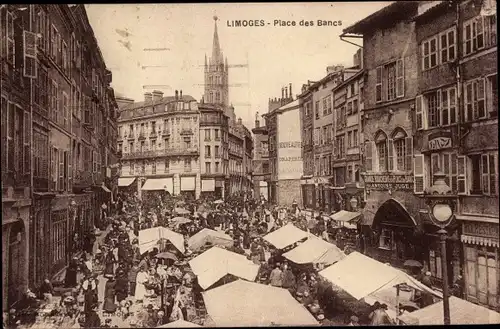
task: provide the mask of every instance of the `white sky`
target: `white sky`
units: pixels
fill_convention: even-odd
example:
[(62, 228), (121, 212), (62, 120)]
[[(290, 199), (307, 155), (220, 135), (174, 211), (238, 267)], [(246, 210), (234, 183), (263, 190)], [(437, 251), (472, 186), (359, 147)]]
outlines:
[[(262, 114), (266, 112), (268, 99), (281, 96), (281, 87), (293, 83), (293, 95), (298, 94), (303, 83), (322, 78), (326, 73), (326, 66), (339, 64), (350, 66), (357, 47), (340, 40), (339, 36), (343, 29), (385, 6), (391, 2), (347, 2), (343, 3), (272, 3), (174, 4), (99, 4), (85, 5), (92, 26), (108, 68), (113, 72), (113, 86), (116, 92), (137, 101), (143, 100), (144, 85), (162, 85), (171, 87), (156, 88), (171, 96), (176, 89), (199, 100), (203, 93), (203, 67), (205, 54), (211, 55), (215, 14), (219, 17), (218, 30), (221, 47), (230, 64), (249, 64), (249, 68), (232, 68), (229, 72), (229, 84), (246, 84), (241, 87), (230, 87), (230, 100), (234, 105), (237, 118), (241, 117), (249, 129), (253, 128), (256, 111)], [(273, 27), (274, 19), (301, 21), (314, 20), (315, 27)], [(227, 20), (266, 20), (266, 27), (227, 27)], [(317, 26), (316, 20), (342, 20), (342, 26)], [(145, 52), (143, 48), (170, 48), (166, 51)], [(127, 37), (121, 36), (116, 30), (124, 30), (132, 34)], [(142, 69), (142, 66), (163, 66), (163, 67)], [(361, 44), (361, 39), (353, 39), (355, 43)], [(130, 50), (124, 45), (128, 41)]]

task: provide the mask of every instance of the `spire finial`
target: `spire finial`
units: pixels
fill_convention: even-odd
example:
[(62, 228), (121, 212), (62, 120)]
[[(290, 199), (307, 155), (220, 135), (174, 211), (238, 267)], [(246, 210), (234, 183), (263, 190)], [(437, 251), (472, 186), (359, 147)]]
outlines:
[(218, 18), (215, 14), (213, 17), (214, 21), (217, 21), (218, 19)]

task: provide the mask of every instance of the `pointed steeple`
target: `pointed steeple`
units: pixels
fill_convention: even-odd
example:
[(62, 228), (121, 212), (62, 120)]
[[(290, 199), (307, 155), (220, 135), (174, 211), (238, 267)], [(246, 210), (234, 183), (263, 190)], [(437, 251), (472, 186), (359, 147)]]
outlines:
[(217, 23), (218, 17), (214, 15), (214, 30), (213, 45), (211, 61), (211, 64), (214, 65), (222, 64), (223, 63), (223, 59), (221, 50), (219, 40), (217, 29)]

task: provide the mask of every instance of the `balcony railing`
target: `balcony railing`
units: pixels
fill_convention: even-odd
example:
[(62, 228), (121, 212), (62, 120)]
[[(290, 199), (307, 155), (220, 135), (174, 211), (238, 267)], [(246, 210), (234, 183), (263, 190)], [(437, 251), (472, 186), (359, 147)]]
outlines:
[(145, 140), (146, 138), (146, 137), (145, 133), (141, 132), (138, 137), (138, 140)]
[(135, 134), (134, 132), (130, 132), (126, 138), (129, 140), (135, 140)]
[(152, 151), (134, 152), (122, 155), (122, 160), (126, 160), (146, 158), (150, 158), (166, 156), (172, 156), (191, 155), (195, 155), (199, 154), (199, 150), (196, 148), (169, 148), (167, 149)]
[(33, 178), (33, 182), (34, 190), (38, 192), (43, 192), (48, 191), (49, 185), (49, 180), (48, 178), (34, 177)]
[(192, 135), (194, 134), (192, 129), (188, 128), (183, 128), (180, 133), (180, 135)]

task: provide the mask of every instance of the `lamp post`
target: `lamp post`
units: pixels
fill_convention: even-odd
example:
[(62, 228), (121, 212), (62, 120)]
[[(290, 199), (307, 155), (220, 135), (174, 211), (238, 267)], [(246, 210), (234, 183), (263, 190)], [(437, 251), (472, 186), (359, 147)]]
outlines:
[(428, 207), (428, 213), (431, 221), (441, 229), (437, 232), (440, 236), (441, 252), (443, 291), (443, 303), (444, 325), (450, 325), (449, 292), (447, 267), (446, 246), (447, 232), (446, 227), (450, 225), (453, 221), (456, 202), (456, 196), (444, 180), (446, 176), (443, 172), (439, 171), (434, 174), (434, 184), (423, 193)]
[(350, 203), (352, 211), (357, 211), (358, 203), (358, 201), (356, 197), (354, 196), (350, 199)]

